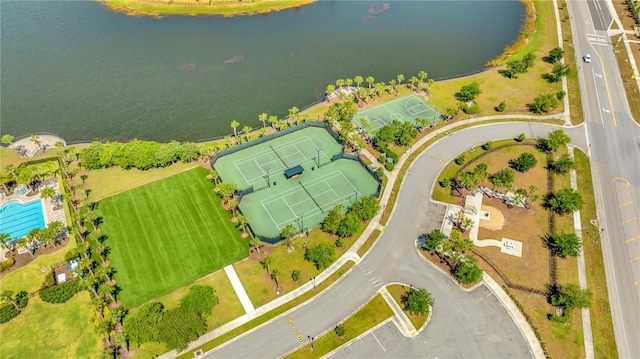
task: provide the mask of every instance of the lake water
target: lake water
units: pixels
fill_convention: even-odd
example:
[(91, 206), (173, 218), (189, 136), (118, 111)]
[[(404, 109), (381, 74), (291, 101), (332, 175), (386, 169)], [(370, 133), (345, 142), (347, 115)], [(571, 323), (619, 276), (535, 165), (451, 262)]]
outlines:
[[(129, 17), (109, 10), (97, 3), (84, 1), (2, 1), (1, 5), (1, 131), (16, 136), (42, 131), (54, 132), (71, 141), (102, 139), (198, 140), (229, 134), (232, 119), (253, 127), (259, 127), (258, 114), (263, 112), (284, 116), (293, 105), (301, 108), (322, 98), (327, 84), (341, 78), (372, 75), (378, 81), (388, 81), (401, 72), (408, 78), (423, 69), (435, 80), (481, 71), (485, 62), (497, 55), (516, 38), (524, 17), (524, 5), (515, 1), (387, 1), (390, 9), (378, 14), (369, 13), (370, 1), (324, 1), (299, 8), (259, 16), (230, 18), (170, 16), (162, 19)], [(238, 62), (229, 64), (224, 62), (235, 58)]]

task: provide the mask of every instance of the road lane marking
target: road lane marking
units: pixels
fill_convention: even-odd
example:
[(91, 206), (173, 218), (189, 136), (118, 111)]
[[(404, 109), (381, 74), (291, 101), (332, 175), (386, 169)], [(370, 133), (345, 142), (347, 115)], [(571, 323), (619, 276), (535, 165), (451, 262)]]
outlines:
[(286, 315), (286, 317), (290, 325), (294, 331), (300, 342), (300, 343), (304, 343), (303, 342), (302, 338), (298, 331), (295, 327), (295, 326), (293, 322), (289, 316), (290, 315)]
[(619, 208), (621, 208), (628, 205), (633, 203), (635, 201), (631, 200), (629, 201), (628, 201), (620, 205), (619, 204)]
[(619, 192), (628, 188), (631, 186), (629, 181), (625, 178), (621, 177), (613, 177), (612, 181), (615, 183), (616, 181), (620, 180), (626, 183), (626, 187), (621, 188), (617, 189), (616, 188), (616, 192)]
[(640, 260), (640, 256), (638, 256), (634, 258), (629, 261), (630, 263)]
[(639, 235), (632, 237), (626, 240), (625, 243), (629, 243), (635, 240), (640, 238), (640, 235)]
[(382, 345), (375, 335), (374, 332), (371, 332), (372, 335), (379, 345), (383, 350), (385, 353), (386, 351), (386, 350)]
[[(600, 55), (596, 49), (595, 50), (594, 44), (589, 41), (588, 42), (589, 44), (598, 58), (602, 69), (602, 74), (604, 78), (605, 88), (605, 90), (607, 94), (609, 103), (609, 107), (611, 110), (611, 116), (613, 120), (614, 126), (615, 127), (617, 127), (617, 121), (615, 115), (614, 106), (613, 108), (610, 92), (608, 87), (608, 83), (606, 79), (606, 75), (604, 63), (601, 56)], [(587, 34), (588, 33), (585, 33), (585, 37), (589, 40)], [(598, 45), (600, 45), (599, 42)], [(597, 89), (596, 92), (597, 94)]]
[(637, 220), (637, 217), (632, 217), (634, 218), (631, 218), (623, 222), (622, 221), (622, 225), (624, 225)]
[(634, 285), (636, 285), (640, 284), (640, 280), (636, 280), (634, 283)]

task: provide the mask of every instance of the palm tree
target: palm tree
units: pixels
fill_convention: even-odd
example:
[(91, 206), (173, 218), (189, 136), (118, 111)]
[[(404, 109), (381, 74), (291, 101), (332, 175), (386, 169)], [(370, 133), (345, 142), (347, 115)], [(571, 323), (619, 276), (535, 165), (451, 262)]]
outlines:
[(276, 129), (276, 124), (278, 121), (278, 117), (274, 115), (272, 115), (268, 117), (268, 121), (271, 125), (273, 129)]
[(363, 81), (363, 77), (361, 76), (355, 76), (354, 78), (354, 82), (355, 82), (358, 88), (360, 88), (360, 85)]
[(403, 80), (405, 80), (405, 76), (403, 74), (399, 74), (397, 77), (398, 85), (401, 85)]
[(231, 148), (232, 144), (231, 143), (231, 137), (228, 135), (227, 134), (224, 138), (227, 143), (227, 147), (230, 148)]
[(410, 83), (413, 89), (416, 90), (418, 89), (419, 80), (416, 76), (412, 76), (409, 80)]
[(271, 257), (267, 256), (261, 262), (262, 265), (264, 269), (266, 269), (269, 276), (271, 276), (271, 274), (270, 265), (271, 265), (273, 260), (272, 259)]
[(366, 79), (367, 84), (368, 82), (369, 88), (370, 90), (372, 86), (375, 81), (374, 77), (372, 76), (368, 76)]
[(325, 92), (326, 92), (327, 97), (327, 101), (331, 102), (330, 101), (330, 99), (331, 93), (332, 95), (335, 90), (335, 86), (333, 84), (329, 84), (331, 85), (328, 85)]
[(249, 245), (254, 248), (255, 252), (259, 257), (260, 255), (259, 249), (263, 244), (263, 243), (259, 236), (258, 238), (258, 236), (251, 238), (249, 241)]
[(420, 71), (418, 74), (418, 78), (420, 79), (420, 83), (423, 84), (427, 78), (427, 72), (423, 71)]
[(232, 211), (233, 215), (233, 219), (237, 219), (236, 216), (236, 209), (238, 205), (238, 201), (235, 199), (230, 199), (227, 203), (229, 207)]
[(99, 242), (96, 247), (97, 254), (98, 254), (101, 260), (101, 264), (104, 266), (107, 262), (106, 260), (106, 256), (105, 256), (109, 249), (110, 248), (106, 247), (103, 243)]
[(30, 137), (30, 141), (33, 142), (40, 150), (40, 139), (39, 135), (35, 134), (32, 134)]
[(217, 186), (219, 179), (219, 172), (217, 170), (213, 169), (212, 169), (210, 173), (213, 181), (215, 186)]
[(50, 231), (52, 236), (53, 236), (53, 240), (54, 246), (57, 244), (60, 234), (65, 232), (64, 231), (66, 230), (66, 226), (62, 223), (59, 221), (52, 221), (54, 222), (50, 222), (47, 226), (47, 229)]
[(341, 89), (343, 85), (344, 87), (345, 81), (344, 79), (340, 79), (336, 80), (336, 86), (340, 89)]
[(0, 294), (0, 299), (10, 302), (14, 306), (15, 310), (20, 312), (23, 310), (18, 305), (13, 295), (13, 291), (9, 290), (3, 290)]
[(431, 86), (433, 85), (434, 81), (432, 78), (429, 78), (427, 81), (427, 92), (430, 93)]
[(11, 241), (11, 237), (9, 233), (0, 233), (0, 246), (3, 248), (10, 249), (12, 246)]
[(247, 235), (246, 228), (246, 224), (248, 220), (246, 216), (244, 215), (238, 215), (238, 219), (242, 228), (243, 232), (243, 237), (246, 237)]
[(91, 275), (93, 277), (95, 277), (95, 272), (94, 274), (93, 268), (95, 263), (90, 257), (86, 256), (85, 257), (81, 259), (79, 263), (79, 267), (84, 271), (88, 271)]
[(234, 137), (236, 140), (237, 142), (237, 127), (241, 124), (237, 121), (233, 120), (230, 124), (230, 125), (233, 129), (234, 133)]
[(44, 199), (49, 198), (53, 200), (55, 198), (56, 194), (55, 188), (47, 186), (40, 191), (40, 197)]
[(347, 78), (349, 79), (345, 79), (345, 85), (349, 88), (351, 87), (353, 83), (353, 79)]
[(117, 290), (118, 289), (114, 286), (110, 286), (105, 283), (103, 283), (99, 285), (98, 289), (98, 293), (99, 293), (101, 297), (108, 297), (111, 301), (112, 303), (116, 303), (115, 295)]
[(252, 129), (252, 127), (248, 126), (243, 126), (242, 131), (245, 135), (247, 142), (249, 141), (249, 134)]
[(299, 111), (299, 109), (298, 108), (294, 106), (288, 110), (289, 112), (289, 118), (293, 120), (293, 122), (297, 124), (297, 118)]
[(273, 269), (271, 272), (271, 278), (275, 281), (276, 287), (276, 291), (279, 286), (279, 281), (280, 271), (277, 269)]
[(262, 113), (259, 115), (259, 119), (262, 123), (264, 129), (266, 126), (266, 121), (268, 117), (268, 114), (266, 113)]

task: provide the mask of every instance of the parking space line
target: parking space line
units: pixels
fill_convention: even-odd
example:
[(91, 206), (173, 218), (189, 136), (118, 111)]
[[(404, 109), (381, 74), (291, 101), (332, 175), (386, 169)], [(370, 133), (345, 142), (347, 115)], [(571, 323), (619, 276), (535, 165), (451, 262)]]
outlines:
[(633, 203), (633, 200), (629, 200), (631, 201), (628, 201), (620, 205), (619, 204), (619, 208), (621, 208), (628, 205)]
[(629, 261), (630, 263), (640, 260), (640, 256), (638, 256), (634, 258)]
[(629, 243), (635, 240), (640, 238), (640, 235), (636, 235), (636, 236), (630, 238), (625, 241), (625, 243)]
[(624, 225), (637, 220), (637, 217), (632, 217), (634, 218), (631, 218), (623, 222), (622, 221), (622, 225)]
[(371, 334), (374, 338), (376, 341), (380, 346), (385, 353), (386, 351), (386, 350), (382, 345), (378, 339), (375, 335), (374, 332), (371, 332)]

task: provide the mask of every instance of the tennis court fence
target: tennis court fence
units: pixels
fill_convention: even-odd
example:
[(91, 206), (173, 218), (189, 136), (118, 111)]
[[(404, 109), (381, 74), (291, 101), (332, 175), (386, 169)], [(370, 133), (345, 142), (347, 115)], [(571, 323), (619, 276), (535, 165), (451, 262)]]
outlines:
[(213, 168), (215, 168), (215, 163), (219, 158), (257, 145), (289, 134), (309, 127), (323, 128), (342, 146), (342, 152), (344, 152), (344, 142), (340, 140), (338, 134), (333, 131), (329, 125), (324, 122), (319, 122), (311, 121), (309, 122), (305, 122), (288, 128), (245, 143), (239, 144), (227, 149), (220, 151), (210, 158), (210, 162)]

